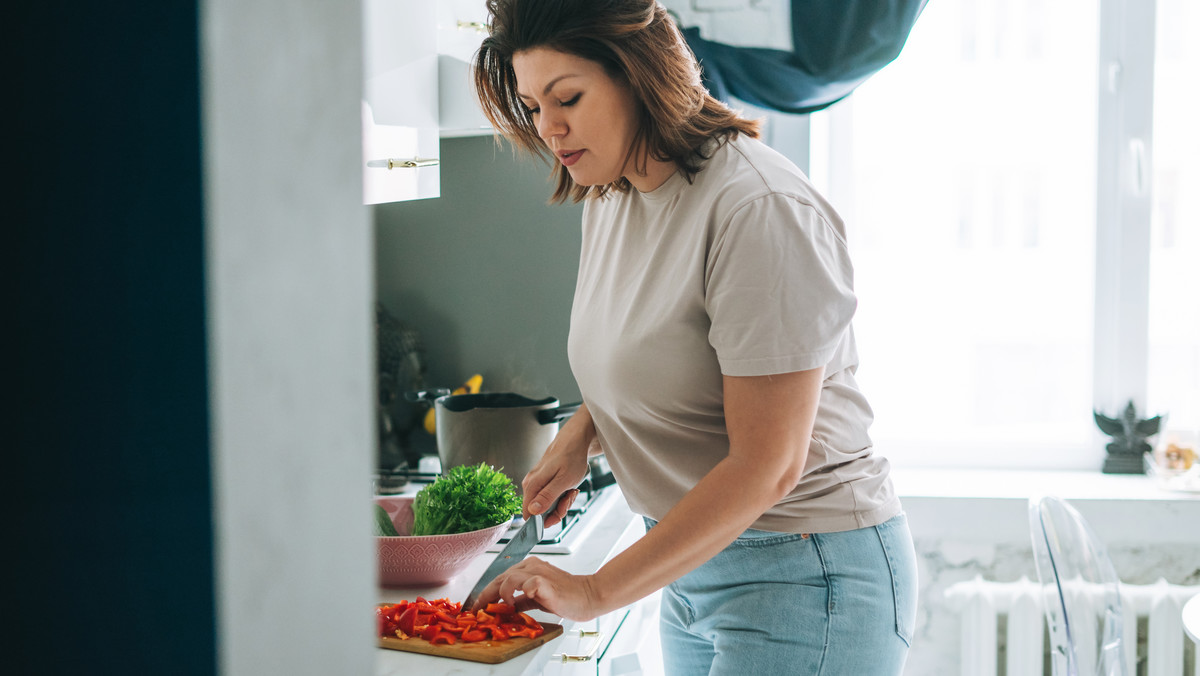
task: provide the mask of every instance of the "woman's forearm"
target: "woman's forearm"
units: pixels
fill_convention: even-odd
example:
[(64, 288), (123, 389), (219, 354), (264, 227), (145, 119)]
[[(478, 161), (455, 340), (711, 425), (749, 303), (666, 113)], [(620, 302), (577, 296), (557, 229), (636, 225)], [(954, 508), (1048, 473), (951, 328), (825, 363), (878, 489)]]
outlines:
[(780, 498), (775, 478), (749, 462), (730, 457), (719, 463), (647, 534), (596, 572), (593, 587), (598, 593), (600, 606), (607, 612), (635, 602), (674, 581), (724, 549)]

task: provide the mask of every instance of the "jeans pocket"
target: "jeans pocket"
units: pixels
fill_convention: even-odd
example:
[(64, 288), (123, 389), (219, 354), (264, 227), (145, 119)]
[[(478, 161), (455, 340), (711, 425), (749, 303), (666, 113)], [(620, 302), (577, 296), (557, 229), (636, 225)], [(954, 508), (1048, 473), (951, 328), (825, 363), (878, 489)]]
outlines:
[(751, 548), (770, 547), (789, 543), (799, 540), (808, 540), (810, 534), (765, 531), (750, 529), (742, 533), (729, 547), (734, 548)]
[(875, 528), (888, 563), (891, 578), (895, 615), (896, 634), (910, 647), (915, 627), (917, 583), (915, 554), (905, 514), (902, 513)]

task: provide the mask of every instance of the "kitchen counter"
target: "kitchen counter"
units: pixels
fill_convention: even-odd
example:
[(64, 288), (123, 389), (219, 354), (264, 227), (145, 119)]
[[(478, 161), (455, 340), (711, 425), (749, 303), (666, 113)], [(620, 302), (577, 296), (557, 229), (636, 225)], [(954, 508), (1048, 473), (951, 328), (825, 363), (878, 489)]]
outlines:
[[(377, 649), (375, 676), (410, 676), (415, 673), (424, 676), (532, 676), (536, 674), (557, 673), (553, 666), (563, 661), (555, 654), (587, 652), (587, 644), (594, 639), (578, 636), (580, 630), (593, 631), (598, 622), (578, 623), (537, 611), (529, 613), (541, 621), (560, 623), (564, 626), (564, 634), (531, 651), (500, 664), (493, 665), (384, 649)], [(546, 554), (538, 556), (571, 573), (590, 573), (645, 534), (642, 519), (630, 511), (622, 497), (592, 528), (585, 543), (571, 554)], [(413, 599), (419, 595), (429, 599), (448, 598), (455, 600), (463, 600), (497, 553), (485, 553), (477, 558), (467, 569), (443, 586), (431, 588), (378, 589), (378, 602), (390, 603)], [(624, 611), (617, 611), (599, 620), (602, 625), (609, 618), (612, 632), (626, 616)], [(640, 613), (630, 612), (629, 617), (638, 620)], [(618, 491), (615, 486), (606, 490)]]

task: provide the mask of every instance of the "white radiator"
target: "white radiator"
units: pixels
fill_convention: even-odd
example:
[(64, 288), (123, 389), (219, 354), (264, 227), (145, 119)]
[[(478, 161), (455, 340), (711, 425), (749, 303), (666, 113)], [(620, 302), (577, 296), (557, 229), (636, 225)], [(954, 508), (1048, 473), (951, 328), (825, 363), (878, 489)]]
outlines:
[[(997, 676), (1002, 645), (1007, 676), (1051, 675), (1045, 659), (1045, 623), (1040, 585), (1024, 577), (1015, 582), (1002, 583), (985, 580), (978, 576), (973, 580), (954, 584), (946, 590), (945, 596), (951, 609), (959, 613), (961, 620), (961, 675), (966, 676)], [(1181, 621), (1181, 609), (1186, 600), (1200, 591), (1200, 587), (1175, 585), (1160, 579), (1157, 583), (1146, 585), (1120, 584), (1127, 674), (1151, 676), (1185, 676), (1185, 655), (1192, 661), (1191, 676), (1200, 676), (1200, 660), (1183, 631)], [(1139, 619), (1147, 629), (1144, 648), (1139, 652), (1138, 631)], [(1003, 636), (998, 632), (999, 617), (1006, 617), (1006, 628)], [(1137, 669), (1138, 662), (1144, 663), (1144, 672)]]

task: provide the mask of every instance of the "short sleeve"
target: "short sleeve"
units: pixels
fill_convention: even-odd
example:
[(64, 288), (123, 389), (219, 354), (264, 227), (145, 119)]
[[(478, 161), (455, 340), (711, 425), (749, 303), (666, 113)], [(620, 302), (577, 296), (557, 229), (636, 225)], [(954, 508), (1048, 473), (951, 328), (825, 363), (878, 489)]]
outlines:
[(817, 207), (793, 196), (776, 193), (753, 199), (736, 210), (714, 238), (706, 263), (705, 306), (710, 319), (709, 342), (716, 352), (723, 374), (736, 376), (764, 375), (813, 369), (830, 363), (846, 334), (857, 305), (853, 290), (853, 270), (839, 225)]

